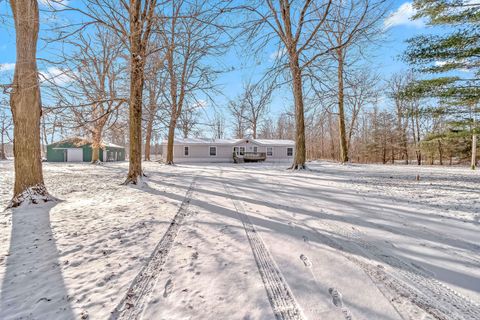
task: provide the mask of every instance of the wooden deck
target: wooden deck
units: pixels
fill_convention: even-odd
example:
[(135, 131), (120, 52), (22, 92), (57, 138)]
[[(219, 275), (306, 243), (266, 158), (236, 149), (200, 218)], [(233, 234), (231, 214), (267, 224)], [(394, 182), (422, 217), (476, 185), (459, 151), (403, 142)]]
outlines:
[(266, 153), (262, 152), (256, 152), (258, 153), (252, 152), (246, 152), (242, 155), (234, 153), (233, 158), (235, 163), (252, 162), (258, 162), (265, 161), (266, 159)]

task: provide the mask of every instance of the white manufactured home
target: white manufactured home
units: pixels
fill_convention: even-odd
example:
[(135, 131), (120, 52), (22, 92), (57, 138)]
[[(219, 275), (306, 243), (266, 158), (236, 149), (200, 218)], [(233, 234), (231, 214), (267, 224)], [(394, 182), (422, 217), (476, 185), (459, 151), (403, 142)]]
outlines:
[[(193, 138), (186, 139), (175, 139), (174, 144), (174, 162), (180, 163), (183, 162), (237, 162), (260, 161), (276, 162), (287, 161), (293, 161), (295, 142), (291, 140), (250, 139), (249, 138), (239, 139), (215, 139)], [(167, 141), (163, 141), (162, 146), (162, 153), (164, 159), (167, 153)]]

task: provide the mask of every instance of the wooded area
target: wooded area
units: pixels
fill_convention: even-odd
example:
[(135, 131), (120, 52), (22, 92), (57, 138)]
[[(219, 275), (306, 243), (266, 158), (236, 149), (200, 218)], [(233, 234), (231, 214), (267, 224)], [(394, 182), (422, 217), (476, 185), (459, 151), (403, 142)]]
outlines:
[[(194, 1), (120, 0), (49, 1), (44, 14), (65, 18), (43, 29), (39, 27), (38, 4), (36, 0), (10, 0), (16, 34), (17, 58), (12, 83), (1, 83), (4, 93), (1, 99), (0, 122), (1, 138), (0, 159), (5, 158), (5, 144), (14, 141), (16, 180), (13, 205), (19, 204), (24, 197), (49, 199), (43, 184), (41, 165), (41, 147), (61, 138), (75, 135), (89, 137), (93, 142), (93, 163), (99, 162), (99, 147), (104, 140), (128, 146), (130, 169), (125, 183), (137, 184), (143, 175), (142, 160), (153, 160), (161, 140), (167, 139), (166, 164), (173, 164), (173, 145), (175, 136), (245, 137), (295, 140), (296, 146), (292, 169), (304, 169), (308, 159), (329, 159), (341, 162), (423, 164), (451, 165), (461, 163), (476, 167), (479, 105), (480, 4), (461, 0), (430, 1), (418, 0), (412, 2), (418, 17), (424, 19), (428, 25), (448, 27), (442, 35), (422, 35), (410, 40), (406, 52), (398, 52), (412, 68), (386, 77), (375, 69), (375, 50), (383, 45), (385, 29), (384, 21), (389, 12), (389, 2), (385, 0), (304, 0)], [(217, 98), (223, 94), (219, 76), (237, 66), (235, 61), (228, 67), (217, 62), (235, 50), (252, 61), (275, 49), (266, 72), (248, 81), (237, 81), (242, 92), (219, 107)], [(37, 69), (37, 34), (40, 29), (42, 41), (55, 47), (57, 53), (50, 61), (50, 73), (39, 73)], [(269, 113), (273, 99), (280, 92), (290, 92), (292, 100), (284, 105), (281, 114)], [(67, 21), (71, 13), (81, 17), (76, 21)]]

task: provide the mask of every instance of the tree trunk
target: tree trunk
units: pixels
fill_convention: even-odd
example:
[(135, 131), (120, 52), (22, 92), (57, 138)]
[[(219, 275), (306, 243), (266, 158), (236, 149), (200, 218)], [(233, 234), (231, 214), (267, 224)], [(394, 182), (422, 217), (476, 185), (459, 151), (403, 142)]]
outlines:
[(382, 149), (382, 163), (385, 164), (387, 163), (387, 152), (385, 144), (383, 144)]
[(417, 161), (417, 165), (419, 165), (420, 167), (422, 160), (422, 158), (421, 151), (417, 149), (416, 151)]
[(407, 134), (405, 130), (403, 130), (402, 133), (402, 143), (403, 151), (405, 159), (407, 166), (409, 163), (408, 144)]
[(290, 68), (292, 76), (293, 86), (293, 91), (295, 107), (295, 120), (296, 124), (295, 143), (295, 152), (294, 161), (290, 169), (305, 169), (306, 154), (305, 143), (304, 109), (303, 92), (302, 83), (302, 79), (301, 70), (299, 64), (299, 60), (297, 55), (290, 55)]
[(44, 156), (46, 159), (47, 153), (47, 148), (48, 142), (47, 138), (45, 120), (45, 116), (41, 117), (41, 132), (44, 134), (41, 134), (41, 135), (43, 142), (43, 150)]
[(422, 154), (420, 148), (420, 140), (421, 142), (420, 136), (419, 113), (418, 106), (416, 106), (415, 113), (416, 125), (415, 127), (417, 131), (416, 137), (417, 139), (416, 145), (417, 143), (417, 164), (420, 165), (421, 165), (422, 159)]
[(180, 115), (181, 111), (179, 103), (178, 95), (177, 90), (177, 79), (174, 68), (175, 68), (174, 59), (174, 42), (172, 39), (172, 43), (170, 47), (167, 55), (167, 59), (168, 71), (170, 79), (170, 89), (171, 111), (167, 141), (167, 150), (166, 165), (173, 165), (174, 163), (173, 154), (175, 134), (175, 129), (177, 124), (177, 120)]
[(174, 143), (174, 137), (176, 124), (176, 120), (173, 115), (170, 123), (168, 135), (167, 146), (167, 153), (166, 164), (171, 165), (175, 164), (174, 163), (173, 155)]
[(335, 146), (334, 139), (333, 124), (332, 117), (331, 113), (328, 113), (328, 124), (329, 128), (330, 146), (330, 156), (332, 160), (335, 160)]
[(96, 128), (93, 133), (92, 146), (92, 156), (91, 163), (97, 163), (102, 161), (102, 159), (100, 159), (100, 152), (102, 136), (102, 129), (98, 128)]
[(145, 161), (150, 161), (151, 147), (151, 142), (153, 126), (153, 117), (150, 115), (149, 119), (148, 119), (145, 137), (145, 146), (144, 157)]
[(0, 160), (5, 160), (7, 159), (6, 156), (4, 144), (3, 139), (3, 135), (2, 137), (2, 141), (0, 147)]
[(140, 13), (141, 1), (137, 0), (130, 0), (130, 48), (131, 52), (130, 63), (130, 88), (129, 111), (129, 136), (130, 140), (129, 157), (129, 172), (125, 184), (138, 184), (138, 178), (143, 176), (141, 160), (142, 152), (142, 100), (144, 75), (145, 45), (142, 41), (142, 26)]
[[(401, 141), (401, 145), (402, 159), (404, 159), (407, 165), (409, 164), (408, 145), (407, 131), (408, 125), (408, 116), (405, 116), (405, 112), (404, 107), (401, 103), (402, 102), (396, 101), (397, 107), (397, 129), (399, 137)], [(403, 117), (405, 117), (404, 119), (403, 121)]]
[(156, 93), (157, 81), (154, 81), (153, 85), (149, 89), (149, 111), (145, 135), (145, 144), (144, 157), (145, 161), (150, 161), (151, 149), (151, 145), (153, 126), (157, 109)]
[(36, 51), (39, 28), (39, 17), (38, 4), (36, 0), (11, 0), (10, 2), (14, 18), (16, 35), (16, 62), (11, 96), (10, 101), (14, 125), (14, 153), (15, 181), (13, 198), (9, 206), (15, 207), (25, 202), (37, 204), (39, 200), (46, 201), (51, 199), (44, 185), (41, 158), (40, 133), (41, 102), (36, 59)]
[(5, 129), (3, 125), (2, 128), (1, 137), (0, 154), (0, 160), (4, 160), (8, 159), (6, 157), (5, 148), (4, 137)]
[(471, 169), (474, 170), (476, 169), (476, 158), (477, 140), (477, 136), (478, 135), (474, 134), (472, 136), (472, 150), (471, 165)]
[(343, 58), (343, 51), (341, 50), (337, 50), (338, 62), (338, 75), (337, 73), (338, 81), (338, 105), (339, 121), (340, 155), (340, 161), (343, 163), (348, 162), (348, 148), (347, 143), (345, 123), (344, 100), (344, 90), (343, 69), (344, 65)]
[(438, 147), (439, 157), (439, 161), (440, 165), (443, 165), (443, 151), (442, 144), (440, 140), (441, 139), (436, 140), (438, 141)]

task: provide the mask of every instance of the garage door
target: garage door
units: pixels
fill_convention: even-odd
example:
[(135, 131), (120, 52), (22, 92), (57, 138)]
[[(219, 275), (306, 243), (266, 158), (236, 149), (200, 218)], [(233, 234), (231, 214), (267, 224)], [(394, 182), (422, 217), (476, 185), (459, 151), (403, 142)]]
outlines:
[(70, 148), (68, 149), (67, 150), (67, 161), (70, 162), (83, 162), (83, 149), (81, 148)]

